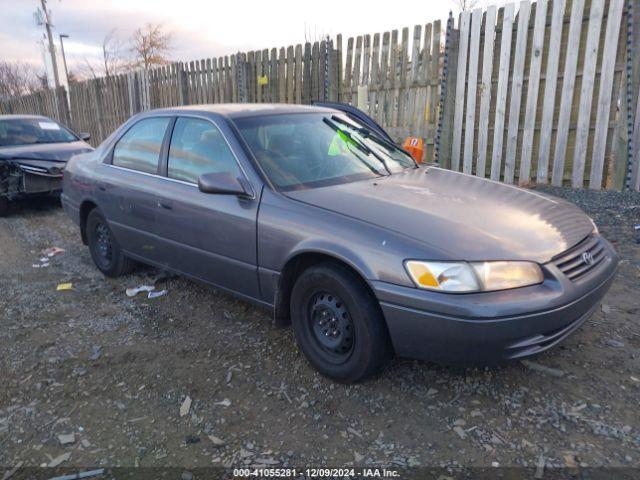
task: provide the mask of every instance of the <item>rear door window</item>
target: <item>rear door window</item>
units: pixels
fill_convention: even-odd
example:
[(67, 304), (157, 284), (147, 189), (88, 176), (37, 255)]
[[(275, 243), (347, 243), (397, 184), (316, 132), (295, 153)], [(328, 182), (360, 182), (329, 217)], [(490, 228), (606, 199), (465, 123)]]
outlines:
[(156, 174), (158, 170), (158, 165), (163, 141), (166, 129), (171, 119), (167, 117), (152, 118), (143, 119), (130, 128), (120, 139), (114, 148), (112, 165), (147, 173)]
[(211, 122), (203, 119), (189, 118), (177, 118), (171, 139), (168, 160), (168, 177), (174, 179), (190, 183), (197, 183), (200, 176), (207, 173), (229, 173), (236, 177), (241, 175), (238, 164), (220, 130)]

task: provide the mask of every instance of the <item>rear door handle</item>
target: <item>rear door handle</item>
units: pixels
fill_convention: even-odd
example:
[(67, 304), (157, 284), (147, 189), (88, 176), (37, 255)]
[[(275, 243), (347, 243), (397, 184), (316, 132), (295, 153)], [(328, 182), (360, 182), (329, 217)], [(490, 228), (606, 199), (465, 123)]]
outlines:
[(163, 201), (159, 201), (157, 205), (158, 205), (159, 208), (162, 208), (167, 210), (171, 210), (173, 207), (173, 203), (171, 202)]

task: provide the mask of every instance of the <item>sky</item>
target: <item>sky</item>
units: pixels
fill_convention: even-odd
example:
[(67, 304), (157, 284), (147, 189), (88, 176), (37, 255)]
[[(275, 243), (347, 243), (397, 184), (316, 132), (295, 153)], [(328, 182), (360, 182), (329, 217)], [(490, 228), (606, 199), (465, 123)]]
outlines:
[[(318, 38), (324, 34), (343, 34), (344, 43), (349, 36), (386, 31), (447, 18), (449, 10), (456, 8), (453, 0), (394, 0), (385, 7), (383, 2), (354, 0), (328, 0), (310, 2), (289, 0), (228, 0), (224, 1), (204, 0), (48, 0), (48, 7), (52, 13), (56, 43), (60, 32), (69, 35), (64, 44), (69, 71), (81, 70), (88, 60), (95, 63), (100, 57), (100, 46), (105, 35), (114, 28), (118, 37), (125, 41), (135, 29), (149, 22), (160, 24), (171, 34), (173, 47), (170, 55), (172, 60), (188, 60), (232, 54), (240, 51), (287, 46)], [(45, 31), (44, 27), (35, 25), (34, 14), (41, 0), (0, 0), (0, 60), (30, 62), (44, 71), (42, 49), (39, 43)]]

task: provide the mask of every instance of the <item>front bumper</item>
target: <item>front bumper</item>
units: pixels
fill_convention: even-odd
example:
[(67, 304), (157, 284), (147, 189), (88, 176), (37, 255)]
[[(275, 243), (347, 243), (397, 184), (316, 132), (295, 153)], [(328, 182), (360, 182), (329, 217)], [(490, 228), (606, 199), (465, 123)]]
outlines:
[(605, 259), (585, 277), (576, 282), (570, 280), (551, 263), (544, 265), (545, 279), (541, 285), (502, 291), (471, 294), (446, 294), (388, 284), (383, 282), (373, 282), (372, 286), (382, 308), (396, 353), (401, 356), (450, 363), (488, 363), (525, 357), (540, 353), (556, 345), (580, 327), (593, 312), (614, 281), (618, 260), (613, 247), (602, 238), (605, 250)]
[(39, 195), (56, 194), (61, 193), (63, 177), (62, 173), (51, 174), (46, 172), (42, 172), (31, 169), (12, 162), (5, 162), (0, 167), (0, 194), (7, 197), (12, 200), (31, 195)]

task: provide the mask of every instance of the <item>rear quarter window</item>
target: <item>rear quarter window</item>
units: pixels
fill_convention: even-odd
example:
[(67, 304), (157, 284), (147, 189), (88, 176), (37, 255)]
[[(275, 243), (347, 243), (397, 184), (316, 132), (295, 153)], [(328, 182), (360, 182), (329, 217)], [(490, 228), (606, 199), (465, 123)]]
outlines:
[(118, 141), (114, 149), (112, 163), (113, 165), (137, 171), (154, 174), (157, 173), (160, 154), (165, 133), (170, 120), (167, 116), (159, 118), (155, 118), (143, 119), (131, 127)]

